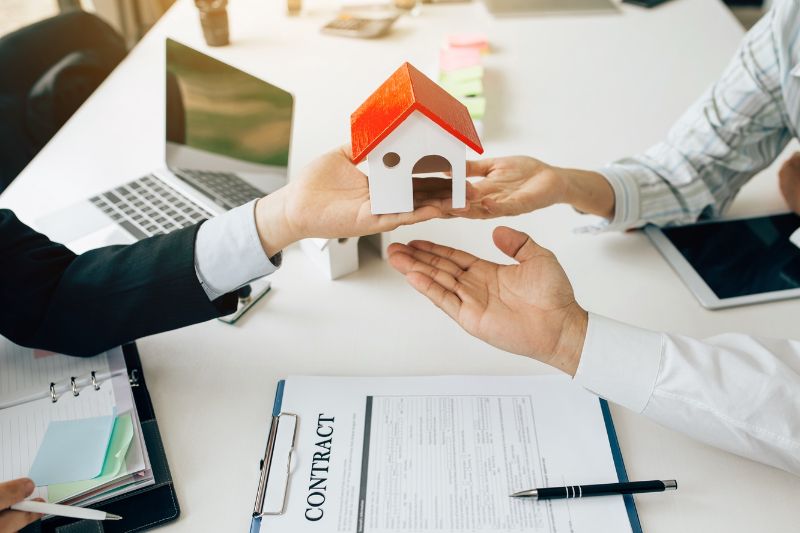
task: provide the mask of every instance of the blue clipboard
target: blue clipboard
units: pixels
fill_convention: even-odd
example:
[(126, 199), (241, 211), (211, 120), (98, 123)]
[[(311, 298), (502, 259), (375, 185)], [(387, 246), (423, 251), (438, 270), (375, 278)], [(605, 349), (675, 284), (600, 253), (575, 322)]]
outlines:
[[(627, 482), (629, 481), (625, 467), (614, 424), (607, 401), (603, 399), (599, 399), (600, 404), (609, 440), (609, 442), (619, 482)], [(623, 497), (626, 509), (633, 533), (643, 533), (641, 524), (632, 494), (625, 494)]]
[[(280, 514), (284, 511), (264, 513), (263, 508), (265, 494), (270, 472), (273, 467), (273, 460), (275, 439), (282, 415), (294, 417), (296, 425), (296, 415), (282, 413), (282, 404), (285, 385), (285, 380), (280, 380), (277, 385), (276, 393), (272, 413), (270, 431), (264, 457), (260, 462), (260, 473), (259, 486), (251, 522), (250, 533), (260, 533), (263, 516)], [(614, 463), (619, 482), (629, 482), (614, 424), (607, 400), (599, 399), (601, 410), (605, 424)], [(633, 533), (643, 533), (642, 527), (632, 494), (622, 495)], [(288, 483), (284, 493), (284, 508), (288, 487)]]
[[(250, 533), (259, 533), (261, 528), (261, 523), (264, 516), (284, 513), (282, 508), (279, 512), (264, 512), (264, 506), (269, 475), (273, 468), (274, 448), (278, 430), (282, 416), (287, 416), (282, 412), (282, 403), (285, 384), (285, 380), (280, 380), (277, 385), (271, 420), (270, 429), (264, 456), (261, 460), (259, 466), (260, 472), (258, 488), (251, 521)], [(288, 477), (285, 489), (283, 506), (285, 507), (286, 494), (288, 491)], [(296, 434), (296, 415), (287, 415), (295, 418), (295, 436)]]

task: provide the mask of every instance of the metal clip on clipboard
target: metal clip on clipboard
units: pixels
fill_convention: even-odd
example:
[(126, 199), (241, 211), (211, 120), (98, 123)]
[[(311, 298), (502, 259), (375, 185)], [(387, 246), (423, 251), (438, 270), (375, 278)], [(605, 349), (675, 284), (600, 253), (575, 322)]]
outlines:
[[(264, 516), (281, 515), (285, 512), (288, 495), (292, 463), (292, 457), (295, 445), (299, 420), (297, 415), (290, 413), (281, 413), (272, 417), (271, 424), (264, 456), (260, 463), (260, 474), (257, 494), (253, 511), (253, 519), (259, 519)], [(275, 462), (284, 456), (286, 460), (285, 473), (286, 477), (279, 509), (271, 510), (264, 510), (267, 497), (267, 492), (271, 475), (279, 472), (274, 467), (280, 467), (280, 463)]]

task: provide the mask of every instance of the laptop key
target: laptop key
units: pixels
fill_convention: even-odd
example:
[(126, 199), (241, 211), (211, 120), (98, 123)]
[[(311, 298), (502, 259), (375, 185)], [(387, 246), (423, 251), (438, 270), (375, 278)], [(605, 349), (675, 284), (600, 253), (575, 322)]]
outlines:
[(142, 231), (135, 225), (124, 219), (117, 221), (119, 225), (138, 240), (140, 240), (148, 237), (148, 235)]

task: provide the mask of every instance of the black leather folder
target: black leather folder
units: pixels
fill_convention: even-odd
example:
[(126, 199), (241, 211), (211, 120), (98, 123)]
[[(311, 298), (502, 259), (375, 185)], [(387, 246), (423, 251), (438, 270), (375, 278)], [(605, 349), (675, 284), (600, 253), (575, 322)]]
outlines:
[(55, 517), (34, 523), (22, 530), (23, 533), (130, 533), (144, 531), (158, 527), (177, 519), (180, 513), (180, 507), (178, 502), (154, 411), (148, 391), (138, 351), (134, 343), (122, 347), (146, 446), (155, 478), (155, 484), (104, 501), (90, 507), (122, 516), (124, 520), (116, 521), (90, 521), (59, 517)]

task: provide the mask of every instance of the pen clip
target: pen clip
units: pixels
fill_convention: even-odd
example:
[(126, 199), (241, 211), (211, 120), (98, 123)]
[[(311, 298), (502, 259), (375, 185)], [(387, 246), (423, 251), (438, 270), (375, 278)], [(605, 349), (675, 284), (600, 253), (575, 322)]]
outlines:
[[(293, 453), (296, 441), (298, 424), (298, 416), (291, 413), (283, 413), (272, 417), (269, 434), (264, 456), (260, 463), (260, 473), (256, 499), (253, 511), (253, 517), (258, 517), (284, 514), (287, 502)], [(281, 505), (279, 511), (264, 511), (264, 507), (270, 474), (273, 464), (273, 459), (281, 420), (285, 419), (293, 421), (292, 436), (287, 455), (286, 478)]]

